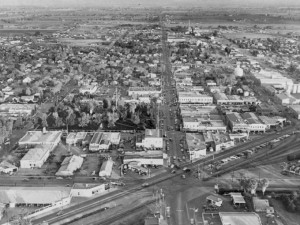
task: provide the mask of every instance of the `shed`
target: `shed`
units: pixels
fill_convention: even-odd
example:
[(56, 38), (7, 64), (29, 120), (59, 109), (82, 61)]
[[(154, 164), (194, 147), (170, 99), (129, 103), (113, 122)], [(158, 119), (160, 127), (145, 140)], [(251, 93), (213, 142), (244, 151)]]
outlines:
[(206, 202), (215, 206), (221, 207), (219, 206), (221, 206), (223, 201), (221, 200), (223, 199), (216, 197), (218, 196), (210, 195), (206, 198)]
[(253, 197), (252, 200), (253, 200), (253, 204), (255, 212), (268, 212), (266, 211), (270, 208), (269, 201), (270, 200), (264, 199), (260, 199), (257, 197)]
[(233, 204), (237, 206), (237, 205), (240, 206), (246, 204), (244, 197), (242, 196), (240, 192), (235, 192), (237, 193), (230, 193), (230, 194)]

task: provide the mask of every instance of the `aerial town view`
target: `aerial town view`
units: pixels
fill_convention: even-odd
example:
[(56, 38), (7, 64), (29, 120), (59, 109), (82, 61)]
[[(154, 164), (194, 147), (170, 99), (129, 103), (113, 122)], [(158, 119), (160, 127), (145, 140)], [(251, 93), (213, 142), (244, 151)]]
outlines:
[(0, 224), (9, 225), (269, 225), (300, 225), (300, 0), (256, 0), (152, 0), (0, 0)]

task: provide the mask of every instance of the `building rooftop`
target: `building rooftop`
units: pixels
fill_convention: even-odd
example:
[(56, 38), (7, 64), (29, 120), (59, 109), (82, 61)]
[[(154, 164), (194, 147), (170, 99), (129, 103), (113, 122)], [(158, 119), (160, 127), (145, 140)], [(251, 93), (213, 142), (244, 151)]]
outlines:
[(221, 219), (223, 225), (262, 225), (261, 220), (258, 214), (254, 213), (249, 213), (251, 212), (246, 213), (240, 212), (220, 212), (219, 215)]
[(206, 146), (205, 141), (203, 135), (194, 133), (186, 133), (186, 138), (187, 144), (189, 148), (190, 149), (199, 150), (206, 149)]
[(298, 113), (300, 113), (300, 105), (290, 105), (289, 107), (291, 108)]
[(48, 131), (45, 133), (44, 133), (41, 131), (28, 131), (19, 141), (19, 143), (28, 143), (32, 144), (37, 143), (35, 144), (46, 143), (54, 143), (58, 141), (58, 139), (60, 139), (62, 132), (60, 131)]
[(38, 161), (42, 159), (53, 147), (53, 145), (38, 145), (31, 149), (25, 154), (21, 160), (24, 161), (26, 160), (31, 161)]
[(90, 184), (84, 183), (75, 183), (72, 188), (73, 189), (89, 189), (100, 186), (101, 185), (103, 184), (96, 184), (88, 183)]
[(259, 119), (254, 113), (250, 112), (247, 112), (241, 115), (243, 119), (245, 119), (248, 123), (249, 124), (260, 124), (262, 123)]
[(178, 92), (178, 96), (181, 97), (210, 97), (212, 96), (201, 94), (198, 92), (193, 92), (189, 91), (191, 92)]
[(60, 175), (61, 173), (61, 172), (65, 171), (65, 172), (67, 171), (72, 173), (73, 172), (78, 168), (80, 168), (83, 162), (83, 158), (79, 156), (74, 155), (72, 156), (66, 157), (61, 164), (61, 166), (57, 172), (56, 175)]
[(11, 203), (30, 204), (50, 204), (58, 201), (62, 199), (70, 196), (70, 194), (71, 188), (67, 187), (0, 187), (0, 196), (1, 202), (7, 204)]
[(146, 129), (145, 132), (145, 137), (156, 137), (161, 138), (162, 136), (162, 130), (158, 129)]
[(94, 132), (93, 138), (92, 138), (90, 143), (93, 144), (99, 144), (100, 142), (102, 137), (102, 133), (100, 132), (96, 132), (95, 134)]
[(160, 89), (153, 87), (130, 87), (129, 86), (128, 91), (160, 91)]
[(245, 124), (244, 120), (243, 119), (240, 115), (240, 114), (236, 112), (234, 112), (230, 113), (226, 114), (226, 115), (228, 119), (229, 120), (234, 124)]

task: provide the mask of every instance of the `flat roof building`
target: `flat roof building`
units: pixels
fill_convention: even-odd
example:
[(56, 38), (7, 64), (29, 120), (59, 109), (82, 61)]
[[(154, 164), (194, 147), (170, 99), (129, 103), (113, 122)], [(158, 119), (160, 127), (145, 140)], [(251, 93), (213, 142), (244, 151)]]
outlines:
[(178, 92), (178, 102), (182, 104), (194, 104), (192, 103), (201, 104), (212, 104), (213, 102), (213, 97), (212, 97), (208, 95), (204, 95), (197, 92)]
[(44, 205), (52, 205), (57, 204), (65, 200), (70, 202), (71, 198), (71, 188), (67, 187), (0, 187), (0, 198), (2, 203), (15, 207), (17, 205), (37, 206)]
[(74, 155), (72, 156), (66, 157), (61, 164), (61, 166), (58, 171), (57, 171), (55, 175), (58, 176), (73, 176), (74, 171), (75, 171), (78, 169), (80, 169), (83, 163), (83, 158), (79, 156)]
[(222, 225), (262, 225), (261, 219), (260, 218), (258, 214), (249, 212), (219, 212), (219, 215), (221, 219)]
[(102, 177), (109, 177), (111, 176), (114, 163), (111, 159), (109, 159), (103, 162), (101, 167), (100, 169), (99, 176)]
[(61, 131), (48, 131), (44, 133), (41, 131), (28, 131), (19, 141), (19, 145), (52, 145), (56, 146), (60, 142), (62, 133)]
[(41, 168), (49, 156), (51, 151), (54, 149), (54, 145), (38, 145), (33, 148), (29, 149), (29, 150), (23, 157), (20, 161), (20, 168)]

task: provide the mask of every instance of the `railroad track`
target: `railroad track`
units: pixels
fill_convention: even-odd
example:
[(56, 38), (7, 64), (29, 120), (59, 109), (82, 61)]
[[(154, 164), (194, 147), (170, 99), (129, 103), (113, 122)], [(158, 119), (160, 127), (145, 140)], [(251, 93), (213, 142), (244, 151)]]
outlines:
[[(118, 192), (112, 196), (102, 199), (103, 197), (97, 200), (93, 199), (75, 206), (69, 208), (68, 212), (62, 215), (58, 216), (54, 213), (45, 217), (45, 221), (47, 221), (51, 223), (63, 220), (70, 216), (78, 214), (79, 212), (83, 212), (99, 204), (103, 204), (117, 199), (123, 197), (129, 193), (132, 193), (139, 190), (155, 185), (164, 181), (181, 175), (185, 173), (183, 170), (178, 170), (176, 174), (171, 174), (167, 172), (163, 174), (159, 177), (155, 177), (151, 179), (144, 181), (148, 183), (147, 187), (142, 187), (142, 185), (137, 185), (130, 187), (123, 191)], [(241, 146), (237, 146), (224, 152), (222, 152), (217, 155), (213, 157), (209, 157), (190, 163), (185, 163), (181, 165), (186, 167), (193, 168), (199, 165), (207, 164), (212, 163), (215, 161), (221, 160), (228, 157), (254, 147), (265, 143), (270, 141), (283, 135), (292, 133), (294, 129), (293, 127), (289, 127), (288, 129), (282, 130), (280, 134), (276, 135), (275, 134), (268, 136), (255, 140), (255, 145), (251, 142), (246, 143)], [(39, 224), (34, 221), (33, 219), (33, 224)], [(233, 168), (225, 170), (228, 171), (233, 170), (231, 169)], [(43, 221), (41, 218), (37, 221)], [(245, 163), (240, 163), (241, 166)]]
[[(251, 167), (253, 167), (261, 165), (260, 160), (262, 162), (267, 159), (262, 158), (267, 156), (268, 158), (267, 160), (271, 158), (272, 157), (278, 157), (282, 155), (284, 153), (278, 152), (278, 151), (282, 150), (282, 146), (280, 145), (268, 151), (268, 154), (265, 153), (267, 153), (266, 150), (256, 153), (254, 154), (258, 154), (251, 157), (240, 162), (238, 162), (231, 166), (225, 168), (220, 171), (217, 172), (212, 174), (211, 176), (206, 178), (206, 179), (210, 179), (210, 178), (222, 175), (229, 172), (243, 168), (245, 168), (245, 165), (251, 165)], [(299, 147), (300, 143), (300, 141), (297, 141), (287, 147), (285, 150), (291, 150), (291, 149)]]
[(111, 225), (112, 223), (124, 218), (127, 216), (132, 214), (138, 212), (143, 209), (148, 205), (155, 203), (155, 199), (153, 200), (151, 200), (129, 209), (122, 210), (120, 213), (109, 216), (104, 219), (100, 220), (96, 222), (89, 223), (86, 225)]

